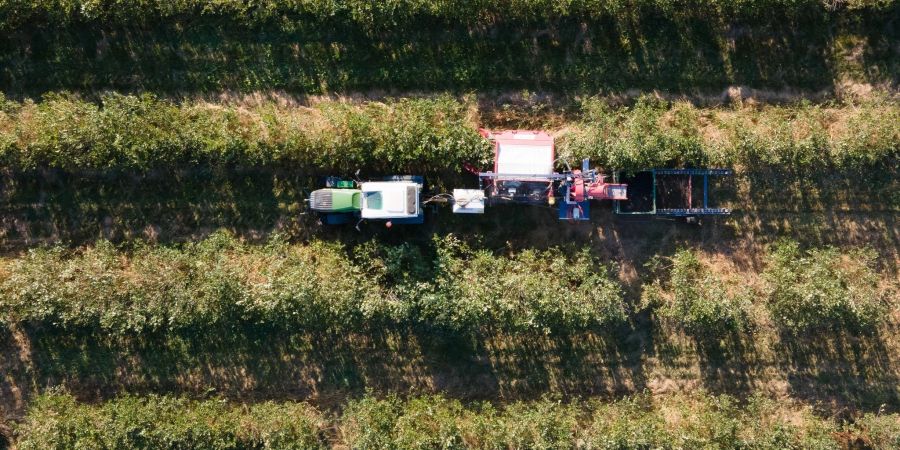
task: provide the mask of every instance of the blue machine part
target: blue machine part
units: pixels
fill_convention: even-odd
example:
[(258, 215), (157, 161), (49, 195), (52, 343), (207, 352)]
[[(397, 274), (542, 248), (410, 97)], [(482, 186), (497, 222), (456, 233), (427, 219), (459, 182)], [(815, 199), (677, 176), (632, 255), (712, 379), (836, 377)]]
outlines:
[(358, 214), (354, 213), (329, 213), (325, 214), (322, 214), (322, 223), (328, 225), (338, 225), (350, 223), (353, 221), (358, 220)]
[(674, 209), (656, 209), (656, 215), (665, 216), (684, 217), (702, 215), (728, 215), (732, 212), (726, 208), (693, 208), (689, 209), (685, 208), (678, 208)]
[(562, 220), (581, 221), (590, 221), (590, 200), (583, 200), (585, 201), (569, 204), (564, 201), (560, 201), (558, 204), (558, 219)]
[(416, 217), (402, 218), (388, 219), (393, 224), (405, 225), (409, 224), (413, 225), (422, 224), (424, 223), (424, 212), (420, 212)]
[[(354, 223), (360, 220), (360, 217), (358, 213), (329, 213), (321, 215), (322, 223), (326, 225), (340, 225)], [(415, 217), (405, 218), (399, 218), (384, 220), (396, 225), (416, 225), (424, 223), (424, 211)]]

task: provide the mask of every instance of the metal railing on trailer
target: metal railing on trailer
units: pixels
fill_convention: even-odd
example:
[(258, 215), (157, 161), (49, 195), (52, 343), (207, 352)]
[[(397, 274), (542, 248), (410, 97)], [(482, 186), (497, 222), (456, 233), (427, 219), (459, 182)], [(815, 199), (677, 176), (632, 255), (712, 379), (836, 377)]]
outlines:
[[(620, 215), (632, 215), (682, 217), (726, 215), (731, 213), (731, 209), (710, 206), (710, 177), (730, 176), (733, 172), (729, 169), (653, 169), (640, 172), (617, 181), (626, 183), (628, 187), (628, 200), (614, 200), (614, 212)], [(700, 202), (701, 206), (695, 207), (695, 178), (701, 178)]]

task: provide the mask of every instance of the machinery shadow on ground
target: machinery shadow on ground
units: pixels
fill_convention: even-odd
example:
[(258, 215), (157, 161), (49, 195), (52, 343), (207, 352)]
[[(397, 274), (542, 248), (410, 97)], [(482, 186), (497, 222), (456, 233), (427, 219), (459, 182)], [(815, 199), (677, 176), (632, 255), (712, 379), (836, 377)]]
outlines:
[[(896, 274), (900, 237), (897, 233), (895, 196), (900, 178), (896, 167), (859, 174), (793, 174), (783, 170), (760, 170), (740, 175), (719, 190), (725, 205), (735, 210), (731, 218), (708, 220), (698, 227), (645, 218), (629, 218), (612, 214), (610, 204), (596, 203), (590, 223), (570, 223), (558, 220), (552, 207), (512, 205), (492, 208), (484, 215), (454, 215), (446, 208), (437, 208), (422, 226), (398, 226), (388, 230), (376, 224), (364, 224), (359, 232), (352, 226), (329, 228), (317, 224), (313, 216), (303, 215), (306, 193), (319, 186), (317, 178), (282, 170), (196, 167), (179, 171), (159, 171), (144, 173), (75, 173), (52, 171), (5, 174), (0, 181), (0, 247), (6, 251), (15, 251), (43, 244), (62, 243), (70, 245), (90, 244), (101, 238), (121, 243), (137, 239), (160, 243), (192, 241), (224, 228), (249, 241), (262, 241), (275, 232), (298, 241), (314, 237), (352, 244), (373, 238), (387, 242), (429, 242), (432, 236), (453, 233), (488, 248), (546, 248), (569, 244), (590, 245), (617, 261), (687, 243), (704, 245), (713, 250), (736, 245), (747, 250), (729, 252), (734, 259), (758, 271), (761, 267), (753, 247), (787, 236), (812, 245), (871, 245), (879, 251), (888, 271)], [(428, 184), (471, 186), (475, 181), (453, 175), (433, 180)]]

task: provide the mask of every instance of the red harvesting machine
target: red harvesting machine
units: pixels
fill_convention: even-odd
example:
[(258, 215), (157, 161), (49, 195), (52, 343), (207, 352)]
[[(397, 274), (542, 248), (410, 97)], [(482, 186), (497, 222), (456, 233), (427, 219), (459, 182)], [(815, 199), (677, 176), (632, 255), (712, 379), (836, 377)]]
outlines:
[(478, 173), (480, 183), (487, 205), (512, 202), (517, 203), (558, 205), (559, 219), (578, 220), (588, 220), (590, 200), (627, 200), (627, 188), (626, 184), (608, 183), (606, 176), (591, 168), (587, 159), (582, 162), (581, 169), (573, 169), (563, 162), (567, 169), (563, 172), (554, 172), (557, 161), (553, 137), (543, 131), (515, 130), (494, 133), (483, 129), (481, 134), (494, 144), (494, 171)]

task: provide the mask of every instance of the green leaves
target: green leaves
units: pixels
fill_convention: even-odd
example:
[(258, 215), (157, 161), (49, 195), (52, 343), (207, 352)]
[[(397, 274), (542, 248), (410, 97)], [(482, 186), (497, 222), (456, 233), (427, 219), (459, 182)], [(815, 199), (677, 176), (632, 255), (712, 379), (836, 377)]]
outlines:
[(747, 307), (749, 303), (743, 295), (729, 293), (724, 282), (713, 274), (699, 259), (695, 251), (681, 249), (668, 262), (668, 272), (645, 286), (643, 295), (648, 306), (655, 307), (657, 312), (662, 316), (679, 323), (687, 332), (696, 337), (708, 339), (716, 339), (721, 338), (732, 332), (740, 331), (748, 326)]
[(364, 324), (394, 326), (416, 325), (470, 332), (484, 327), (516, 331), (585, 330), (618, 323), (628, 318), (620, 286), (605, 267), (584, 253), (568, 258), (563, 251), (527, 252), (509, 257), (473, 251), (451, 239), (437, 241), (438, 251), (430, 255), (408, 244), (393, 247), (370, 243), (357, 248), (352, 259), (341, 246), (319, 242), (294, 246), (275, 240), (264, 246), (247, 245), (220, 231), (203, 241), (176, 247), (138, 245), (132, 251), (118, 250), (108, 241), (76, 253), (61, 248), (35, 249), (10, 263), (0, 283), (0, 316), (3, 322), (117, 334), (136, 334), (246, 324), (351, 332), (363, 329)]
[[(526, 250), (508, 256), (471, 248), (452, 237), (436, 238), (432, 248), (409, 245), (389, 246), (371, 242), (355, 247), (351, 258), (340, 245), (317, 242), (296, 246), (275, 240), (264, 246), (246, 245), (226, 233), (216, 233), (206, 240), (177, 247), (135, 245), (131, 251), (119, 250), (106, 241), (76, 253), (59, 247), (36, 249), (9, 261), (0, 280), (0, 322), (21, 323), (72, 330), (81, 329), (117, 334), (136, 334), (247, 323), (271, 326), (358, 331), (366, 326), (426, 326), (467, 333), (486, 328), (511, 331), (573, 332), (614, 326), (628, 320), (629, 309), (613, 269), (585, 252), (569, 252), (564, 249)], [(835, 328), (872, 329), (885, 316), (888, 288), (880, 287), (873, 251), (854, 249), (842, 254), (833, 247), (802, 252), (796, 243), (781, 243), (771, 252), (760, 293), (776, 322), (790, 329)], [(668, 260), (659, 260), (644, 288), (644, 303), (697, 337), (718, 338), (749, 326), (748, 309), (755, 289), (730, 285), (713, 273), (692, 250), (681, 250)]]
[(759, 285), (727, 283), (699, 258), (696, 251), (682, 249), (669, 259), (656, 258), (647, 266), (653, 277), (643, 286), (643, 305), (654, 308), (658, 314), (679, 324), (690, 334), (706, 339), (721, 338), (732, 332), (745, 330), (750, 324), (751, 299), (758, 298), (767, 306), (773, 321), (784, 328), (797, 332), (846, 329), (860, 331), (873, 331), (883, 319), (891, 306), (889, 300), (892, 287), (888, 282), (884, 287), (876, 270), (876, 254), (871, 249), (855, 248), (841, 250), (831, 247), (802, 250), (797, 242), (783, 241), (773, 246)]
[[(565, 142), (565, 149), (578, 159), (590, 158), (603, 167), (632, 171), (657, 167), (695, 165), (704, 165), (703, 143), (696, 134), (696, 111), (681, 105), (670, 106), (665, 102), (650, 96), (642, 96), (633, 107), (612, 108), (604, 99), (589, 98), (581, 103), (584, 116), (581, 129), (572, 134)], [(662, 123), (666, 115), (672, 115), (677, 122), (675, 127), (664, 127)]]
[(252, 109), (199, 103), (179, 105), (147, 94), (140, 96), (105, 94), (98, 105), (80, 100), (69, 94), (47, 95), (41, 103), (27, 102), (0, 114), (0, 163), (15, 169), (57, 168), (71, 170), (146, 170), (158, 168), (178, 168), (198, 164), (221, 166), (278, 166), (302, 169), (310, 173), (350, 173), (359, 168), (376, 173), (432, 173), (442, 171), (460, 171), (463, 163), (484, 164), (492, 156), (488, 145), (467, 118), (466, 105), (446, 96), (429, 99), (407, 99), (359, 104), (324, 101), (311, 108), (281, 108), (269, 103)]
[[(0, 115), (0, 165), (14, 169), (59, 168), (69, 170), (140, 170), (181, 168), (199, 164), (218, 166), (275, 166), (317, 174), (353, 173), (357, 168), (373, 173), (461, 173), (464, 162), (485, 168), (493, 158), (489, 143), (476, 132), (474, 98), (459, 100), (449, 96), (358, 103), (323, 101), (308, 107), (285, 107), (270, 103), (249, 107), (196, 103), (177, 104), (148, 95), (137, 96), (105, 94), (98, 105), (63, 94), (53, 94), (38, 103), (6, 102)], [(781, 168), (800, 175), (825, 169), (849, 170), (888, 164), (898, 157), (900, 134), (894, 124), (900, 121), (900, 109), (892, 102), (875, 99), (855, 105), (826, 106), (809, 104), (755, 108), (698, 108), (685, 102), (669, 102), (645, 95), (632, 106), (613, 107), (604, 99), (589, 98), (581, 103), (582, 120), (568, 126), (557, 141), (560, 155), (573, 160), (587, 157), (605, 169), (638, 170), (655, 167), (705, 166), (732, 166), (740, 170), (760, 170), (768, 166)]]
[(871, 331), (883, 320), (888, 307), (887, 301), (878, 285), (879, 278), (875, 269), (875, 252), (865, 249), (854, 249), (843, 253), (835, 248), (814, 249), (806, 251), (801, 250), (798, 242), (782, 241), (772, 249), (764, 276), (768, 283), (766, 294), (769, 308), (775, 321), (786, 328), (797, 331), (826, 328), (846, 328)]
[(137, 334), (218, 325), (250, 323), (317, 328), (332, 325), (350, 326), (358, 322), (358, 305), (367, 286), (341, 255), (340, 249), (322, 244), (299, 247), (252, 248), (239, 243), (232, 237), (220, 232), (206, 241), (177, 248), (141, 246), (129, 254), (117, 251), (111, 244), (103, 242), (78, 254), (72, 254), (61, 249), (33, 250), (10, 266), (10, 274), (0, 284), (3, 299), (1, 316), (6, 320), (67, 329), (78, 329), (117, 334)]
[[(245, 244), (221, 231), (200, 242), (173, 247), (136, 244), (126, 251), (106, 242), (75, 252), (60, 247), (35, 249), (7, 261), (0, 278), (0, 322), (117, 334), (137, 334), (244, 324), (353, 332), (369, 327), (420, 326), (469, 333), (485, 329), (547, 333), (584, 331), (613, 327), (628, 320), (630, 309), (614, 269), (585, 251), (573, 252), (566, 249), (526, 250), (507, 255), (473, 249), (453, 237), (435, 238), (432, 246), (385, 245), (372, 241), (350, 249), (330, 243), (289, 244), (276, 239), (263, 246)], [(643, 303), (696, 337), (720, 339), (730, 333), (745, 330), (751, 323), (748, 314), (752, 298), (764, 299), (775, 322), (790, 329), (839, 328), (873, 330), (888, 311), (890, 286), (881, 286), (872, 250), (852, 249), (842, 253), (832, 247), (802, 252), (796, 242), (776, 245), (770, 255), (761, 286), (740, 286), (725, 281), (691, 250), (681, 250), (669, 259), (655, 259), (643, 290)]]
[(581, 102), (582, 120), (576, 126), (570, 127), (560, 140), (561, 153), (573, 159), (590, 158), (602, 167), (630, 171), (656, 167), (709, 166), (734, 167), (738, 170), (753, 171), (774, 167), (800, 175), (828, 170), (845, 171), (891, 163), (898, 155), (900, 136), (895, 125), (900, 118), (900, 110), (894, 103), (876, 97), (856, 104), (834, 105), (816, 105), (805, 103), (788, 106), (698, 108), (686, 102), (671, 102), (648, 96), (641, 96), (633, 106), (613, 107), (603, 98), (590, 98)]
[(19, 437), (18, 445), (22, 450), (39, 449), (105, 448), (128, 450), (159, 448), (190, 448), (215, 449), (255, 448), (264, 449), (307, 449), (328, 448), (321, 435), (324, 424), (323, 414), (305, 403), (284, 403), (264, 402), (245, 407), (231, 405), (219, 400), (192, 401), (187, 399), (163, 396), (134, 397), (128, 396), (96, 406), (79, 403), (69, 394), (52, 393), (40, 396), (33, 401), (25, 420), (16, 430)]
[[(474, 1), (458, 0), (437, 2), (422, 0), (387, 0), (379, 2), (360, 0), (307, 0), (287, 2), (274, 0), (253, 1), (243, 0), (178, 0), (174, 1), (154, 0), (36, 0), (25, 2), (13, 1), (0, 12), (0, 29), (40, 17), (54, 25), (80, 21), (110, 21), (118, 24), (177, 18), (184, 15), (225, 17), (248, 24), (285, 16), (293, 17), (306, 16), (319, 20), (337, 17), (350, 21), (373, 33), (413, 25), (416, 18), (429, 17), (459, 21), (473, 25), (482, 25), (503, 19), (524, 21), (551, 20), (566, 16), (585, 16), (595, 18), (606, 14), (621, 15), (624, 8), (655, 10), (659, 14), (678, 17), (691, 15), (681, 12), (672, 0), (643, 0), (635, 2), (583, 0), (536, 0)], [(767, 9), (778, 9), (800, 14), (804, 8), (824, 12), (824, 4), (812, 0), (798, 1), (786, 0), (760, 0), (739, 2), (735, 4), (713, 0), (701, 0), (694, 3), (693, 7), (716, 13), (751, 17)], [(855, 9), (884, 5), (887, 0), (854, 0), (851, 6)]]
[(471, 249), (451, 236), (442, 239), (435, 238), (434, 256), (430, 261), (416, 248), (408, 245), (385, 247), (370, 243), (357, 250), (360, 265), (368, 268), (377, 281), (384, 283), (386, 291), (373, 311), (381, 310), (382, 317), (397, 314), (392, 321), (402, 321), (406, 314), (412, 314), (412, 321), (459, 331), (470, 331), (485, 327), (509, 330), (549, 332), (556, 330), (582, 330), (614, 325), (627, 320), (627, 312), (620, 284), (606, 267), (584, 252), (569, 256), (565, 250), (555, 249), (541, 252), (525, 251), (508, 257)]
[(116, 448), (126, 450), (165, 448), (239, 449), (313, 449), (339, 447), (373, 450), (465, 449), (608, 449), (749, 448), (763, 450), (839, 448), (837, 436), (866, 436), (866, 442), (878, 449), (895, 448), (898, 414), (866, 415), (858, 424), (841, 427), (831, 420), (814, 416), (809, 408), (798, 409), (760, 396), (752, 396), (745, 407), (728, 395), (637, 395), (610, 402), (563, 401), (550, 397), (495, 406), (486, 402), (465, 403), (439, 395), (402, 398), (392, 394), (382, 398), (369, 394), (344, 405), (333, 419), (305, 403), (289, 402), (279, 403), (265, 402), (248, 405), (230, 404), (223, 399), (193, 400), (168, 396), (123, 397), (98, 404), (79, 403), (69, 394), (53, 392), (35, 397), (24, 420), (16, 427), (18, 449)]

